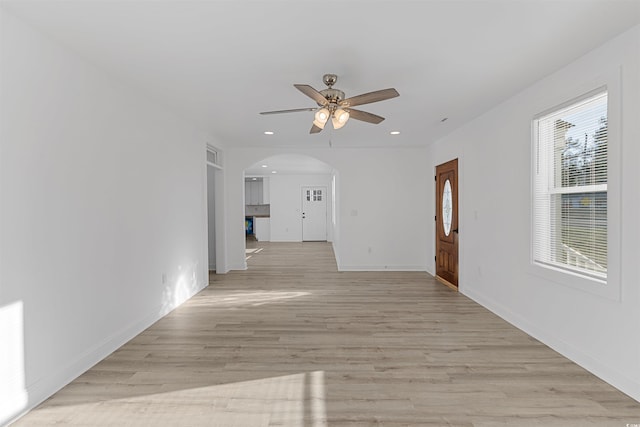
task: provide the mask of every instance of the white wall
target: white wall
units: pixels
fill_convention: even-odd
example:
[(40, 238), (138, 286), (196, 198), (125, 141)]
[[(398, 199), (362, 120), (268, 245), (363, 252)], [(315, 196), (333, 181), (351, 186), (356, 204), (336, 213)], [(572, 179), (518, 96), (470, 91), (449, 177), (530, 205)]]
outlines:
[(0, 9), (1, 30), (0, 61), (0, 321), (0, 425), (44, 399), (206, 285), (206, 182), (205, 149), (207, 137), (162, 108), (144, 100), (124, 84), (113, 79)]
[(308, 175), (278, 174), (271, 177), (270, 184), (271, 242), (302, 242), (302, 187), (309, 186), (321, 186), (327, 188), (327, 240), (332, 242), (332, 233), (330, 221), (331, 205), (330, 191), (331, 187), (331, 175)]
[[(456, 157), (460, 157), (460, 291), (467, 295), (638, 400), (640, 396), (640, 278), (639, 270), (640, 243), (640, 174), (637, 165), (640, 154), (640, 27), (636, 27), (534, 85), (434, 144), (428, 156), (431, 171), (440, 163)], [(532, 266), (530, 260), (530, 217), (531, 121), (535, 115), (603, 84), (609, 85), (609, 120), (611, 165), (609, 179), (609, 283), (604, 287), (568, 282)], [(434, 213), (434, 193), (429, 187), (430, 214)], [(429, 270), (434, 271), (432, 243), (429, 255)], [(435, 242), (434, 229), (429, 227), (428, 242)]]
[[(226, 149), (225, 178), (227, 185), (226, 216), (229, 233), (227, 237), (229, 269), (243, 269), (247, 267), (244, 259), (243, 170), (269, 156), (292, 153), (308, 155), (325, 162), (335, 168), (338, 182), (337, 194), (338, 228), (334, 233), (333, 238), (338, 260), (338, 267), (342, 270), (415, 270), (422, 271), (426, 270), (428, 246), (425, 242), (432, 212), (428, 212), (425, 191), (431, 185), (432, 173), (425, 162), (427, 150), (423, 148), (369, 148), (347, 149), (333, 148), (301, 149), (231, 149)], [(275, 204), (272, 184), (271, 205)]]
[(427, 248), (426, 241), (427, 231), (432, 223), (432, 214), (428, 211), (425, 193), (432, 184), (432, 174), (425, 163), (426, 153), (424, 149), (399, 148), (395, 149), (378, 149), (350, 150), (345, 153), (337, 153), (335, 162), (340, 173), (339, 197), (340, 243), (340, 270), (408, 270), (425, 271), (427, 263)]

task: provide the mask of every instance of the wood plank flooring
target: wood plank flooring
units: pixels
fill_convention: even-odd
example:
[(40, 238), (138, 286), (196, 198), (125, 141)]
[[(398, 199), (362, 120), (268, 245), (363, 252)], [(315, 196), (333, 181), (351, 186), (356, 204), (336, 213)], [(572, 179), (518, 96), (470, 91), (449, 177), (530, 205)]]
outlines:
[(17, 422), (16, 426), (64, 425), (101, 426), (377, 426), (624, 426), (640, 422), (640, 404), (458, 293), (453, 292), (423, 272), (337, 272), (331, 246), (325, 243), (253, 243), (249, 246), (249, 271), (216, 276), (212, 285), (95, 366)]

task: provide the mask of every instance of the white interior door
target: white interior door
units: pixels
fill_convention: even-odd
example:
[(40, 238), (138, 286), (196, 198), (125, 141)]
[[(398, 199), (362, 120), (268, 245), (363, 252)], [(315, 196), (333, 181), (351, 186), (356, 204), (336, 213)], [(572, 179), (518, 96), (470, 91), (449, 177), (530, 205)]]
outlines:
[(302, 241), (327, 241), (327, 236), (326, 218), (327, 216), (327, 191), (326, 187), (303, 187), (302, 192)]

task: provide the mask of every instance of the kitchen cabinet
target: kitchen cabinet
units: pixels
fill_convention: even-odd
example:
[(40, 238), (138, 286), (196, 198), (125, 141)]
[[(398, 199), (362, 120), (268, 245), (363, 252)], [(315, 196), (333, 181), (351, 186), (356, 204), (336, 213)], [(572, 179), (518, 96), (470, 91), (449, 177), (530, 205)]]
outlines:
[(260, 181), (245, 181), (245, 205), (259, 205), (263, 204), (263, 183), (260, 179)]
[(254, 217), (254, 230), (255, 236), (257, 241), (270, 241), (270, 218)]

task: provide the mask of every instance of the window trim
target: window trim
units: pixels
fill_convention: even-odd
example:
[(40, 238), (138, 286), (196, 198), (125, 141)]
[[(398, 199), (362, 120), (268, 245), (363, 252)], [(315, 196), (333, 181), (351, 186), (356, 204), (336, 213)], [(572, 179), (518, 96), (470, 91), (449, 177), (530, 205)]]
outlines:
[(606, 285), (607, 273), (600, 273), (593, 271), (588, 271), (572, 265), (553, 259), (546, 260), (536, 259), (535, 254), (536, 242), (545, 241), (551, 246), (555, 246), (560, 243), (557, 239), (561, 235), (556, 228), (561, 226), (557, 223), (558, 219), (555, 215), (547, 211), (541, 214), (546, 218), (539, 226), (551, 228), (551, 232), (545, 236), (543, 232), (535, 227), (536, 219), (540, 219), (540, 212), (545, 210), (544, 206), (537, 206), (536, 197), (567, 194), (607, 192), (608, 183), (565, 187), (561, 185), (550, 183), (555, 182), (552, 176), (557, 173), (554, 165), (556, 161), (552, 150), (545, 138), (545, 142), (541, 144), (540, 133), (541, 125), (550, 126), (549, 117), (556, 117), (564, 111), (583, 105), (592, 100), (605, 98), (608, 103), (608, 91), (606, 87), (600, 87), (581, 96), (573, 99), (563, 105), (553, 108), (546, 113), (535, 116), (532, 122), (533, 130), (533, 137), (532, 144), (534, 144), (536, 169), (531, 176), (535, 186), (541, 184), (546, 188), (541, 191), (539, 187), (533, 189), (532, 216), (532, 254), (533, 262), (543, 267), (554, 267), (559, 270), (569, 272)]
[[(529, 273), (554, 283), (616, 301), (620, 301), (621, 249), (621, 145), (622, 100), (621, 87), (621, 66), (611, 66), (604, 72), (590, 81), (580, 83), (551, 92), (543, 102), (546, 107), (532, 117), (530, 124), (531, 128), (530, 148), (531, 152), (530, 188), (530, 238)], [(608, 256), (607, 279), (603, 280), (584, 273), (536, 261), (534, 255), (535, 213), (535, 176), (538, 166), (537, 120), (551, 113), (598, 94), (607, 91), (608, 148), (607, 159), (608, 166), (607, 199), (607, 250)]]

